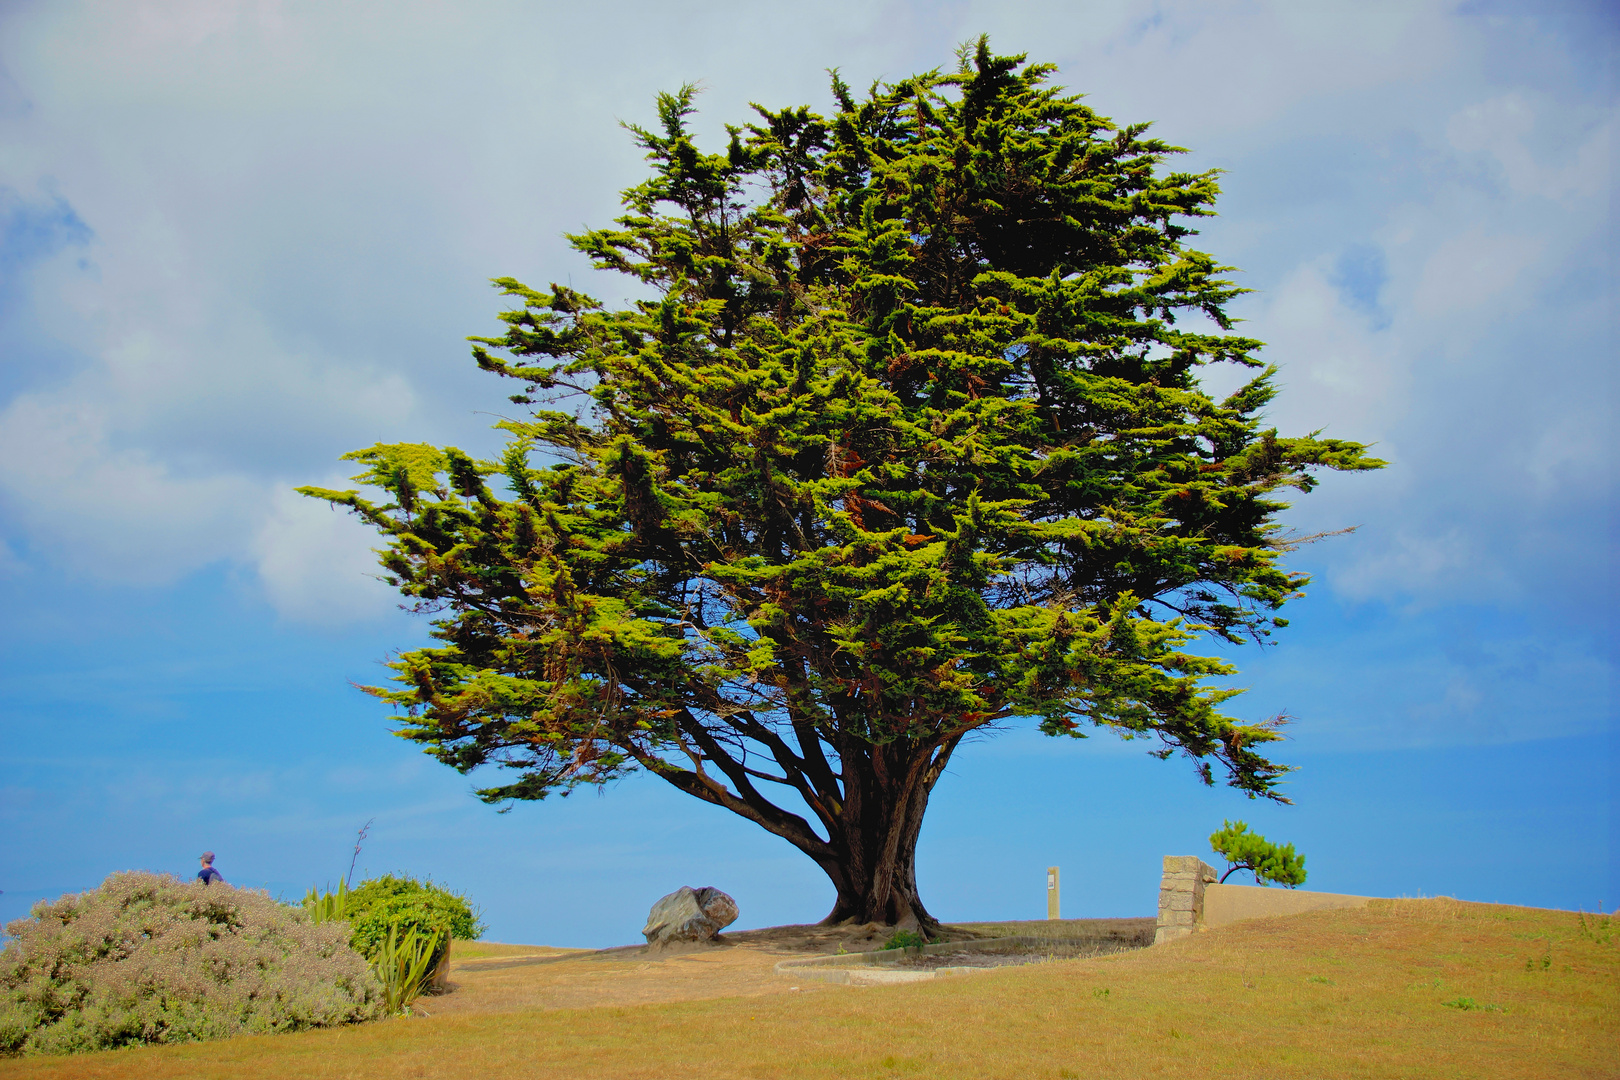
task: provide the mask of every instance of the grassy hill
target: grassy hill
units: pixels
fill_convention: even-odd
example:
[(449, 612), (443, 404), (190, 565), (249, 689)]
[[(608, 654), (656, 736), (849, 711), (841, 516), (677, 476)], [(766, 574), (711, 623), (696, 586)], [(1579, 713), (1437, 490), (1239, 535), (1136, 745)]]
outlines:
[[(1607, 916), (1434, 900), (1377, 901), (1367, 910), (1325, 912), (1245, 923), (1129, 954), (1024, 967), (894, 987), (821, 987), (789, 992), (787, 978), (738, 996), (649, 1004), (437, 1015), (329, 1031), (62, 1058), (0, 1061), (0, 1078), (341, 1078), (667, 1077), (679, 1075), (774, 1078), (1035, 1077), (1451, 1078), (1615, 1077), (1620, 1068), (1620, 922)], [(642, 963), (641, 977), (659, 975)]]

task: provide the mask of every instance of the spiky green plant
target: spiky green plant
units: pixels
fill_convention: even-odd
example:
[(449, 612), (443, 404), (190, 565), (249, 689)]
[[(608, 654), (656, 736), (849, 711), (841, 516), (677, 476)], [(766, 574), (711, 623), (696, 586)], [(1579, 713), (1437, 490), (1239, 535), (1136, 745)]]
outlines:
[(372, 968), (384, 990), (384, 999), (388, 1013), (397, 1015), (404, 1012), (426, 991), (434, 973), (449, 947), (450, 935), (448, 928), (427, 931), (393, 925), (372, 959)]
[[(454, 911), (449, 915), (440, 913), (436, 919), (414, 910), (386, 910), (379, 913), (386, 919), (385, 926), (355, 927), (370, 914), (365, 903), (367, 882), (354, 891), (341, 879), (336, 890), (321, 892), (312, 887), (303, 900), (303, 907), (313, 923), (342, 922), (350, 924), (350, 944), (364, 955), (383, 988), (387, 1012), (392, 1015), (406, 1011), (427, 989), (442, 965), (447, 962), (452, 935), (455, 928)], [(377, 895), (385, 899), (398, 898), (385, 890)], [(405, 880), (389, 877), (386, 882)]]
[(349, 893), (346, 881), (340, 879), (336, 891), (322, 892), (313, 886), (302, 900), (302, 906), (314, 924), (343, 921), (348, 921)]

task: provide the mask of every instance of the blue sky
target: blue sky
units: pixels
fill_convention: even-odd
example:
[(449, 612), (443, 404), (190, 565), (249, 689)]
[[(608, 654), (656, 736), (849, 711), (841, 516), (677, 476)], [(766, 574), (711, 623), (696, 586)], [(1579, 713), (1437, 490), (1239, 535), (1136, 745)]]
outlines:
[(988, 30), (997, 49), (1059, 64), (1060, 81), (1121, 122), (1148, 120), (1198, 168), (1224, 168), (1222, 210), (1199, 241), (1254, 289), (1236, 308), (1282, 372), (1277, 425), (1376, 442), (1390, 469), (1330, 479), (1288, 514), (1299, 530), (1360, 529), (1296, 553), (1315, 580), (1277, 648), (1236, 650), (1243, 715), (1292, 714), (1293, 807), (1260, 806), (1106, 736), (1061, 746), (1018, 730), (963, 752), (937, 791), (918, 857), (924, 900), (945, 920), (1042, 916), (1045, 866), (1062, 865), (1066, 915), (1152, 914), (1162, 854), (1201, 854), (1223, 818), (1240, 818), (1307, 854), (1311, 888), (1612, 910), (1620, 901), (1614, 691), (1616, 18), (1600, 3), (696, 3), (687, 5), (171, 3), (9, 3), (0, 16), (0, 611), (0, 918), (126, 867), (189, 872), (207, 847), (230, 879), (291, 896), (343, 874), (357, 827), (375, 818), (360, 868), (433, 875), (481, 904), (496, 939), (582, 946), (633, 942), (651, 901), (681, 884), (715, 884), (738, 897), (746, 926), (817, 920), (831, 906), (831, 886), (783, 842), (644, 779), (496, 815), (461, 777), (390, 736), (382, 707), (352, 689), (424, 633), (375, 580), (365, 530), (290, 490), (343, 481), (340, 453), (378, 441), (431, 441), (487, 451), (504, 390), (474, 370), (463, 337), (494, 328), (493, 276), (567, 282), (614, 297), (559, 234), (607, 221), (643, 166), (618, 121), (647, 122), (656, 92), (700, 80), (704, 130), (744, 118), (747, 102), (826, 104), (826, 67), (858, 84), (950, 63), (955, 43)]

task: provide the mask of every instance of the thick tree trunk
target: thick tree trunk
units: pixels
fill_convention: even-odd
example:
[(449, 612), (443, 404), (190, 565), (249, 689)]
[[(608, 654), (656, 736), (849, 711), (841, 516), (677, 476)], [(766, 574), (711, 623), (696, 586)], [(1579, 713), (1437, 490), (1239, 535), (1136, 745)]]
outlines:
[(835, 857), (816, 859), (837, 889), (837, 900), (822, 924), (869, 923), (919, 931), (933, 938), (941, 925), (927, 910), (919, 896), (915, 868), (917, 843), (931, 791), (949, 757), (949, 749), (918, 752), (892, 746), (867, 748), (865, 755), (854, 747), (846, 747), (843, 756), (845, 793), (842, 834), (834, 840)]
[[(933, 938), (942, 925), (927, 910), (919, 897), (915, 865), (918, 839), (931, 791), (969, 727), (939, 738), (920, 740), (899, 739), (876, 745), (850, 736), (836, 747), (836, 764), (823, 755), (813, 727), (799, 733), (803, 756), (796, 755), (777, 735), (750, 719), (734, 724), (739, 733), (766, 745), (819, 819), (825, 839), (806, 820), (764, 799), (752, 781), (767, 774), (746, 766), (694, 717), (686, 713), (681, 728), (694, 742), (694, 770), (677, 769), (649, 754), (641, 758), (643, 764), (683, 792), (732, 811), (793, 844), (819, 865), (835, 886), (837, 900), (822, 924), (870, 923), (920, 931)], [(734, 792), (701, 769), (704, 762), (714, 762), (736, 788)]]
[(927, 910), (918, 894), (915, 871), (915, 847), (898, 853), (886, 866), (845, 864), (834, 869), (824, 868), (837, 889), (837, 897), (833, 909), (820, 924), (825, 926), (853, 923), (870, 923), (920, 931), (931, 939), (941, 925)]

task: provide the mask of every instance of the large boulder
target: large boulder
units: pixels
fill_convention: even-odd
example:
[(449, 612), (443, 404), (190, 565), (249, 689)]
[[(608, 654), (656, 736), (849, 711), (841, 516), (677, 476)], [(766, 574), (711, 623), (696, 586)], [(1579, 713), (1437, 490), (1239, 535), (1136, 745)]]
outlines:
[(729, 895), (713, 887), (698, 888), (684, 887), (661, 898), (651, 909), (643, 933), (649, 946), (661, 946), (684, 943), (702, 943), (712, 941), (721, 930), (735, 921), (739, 913), (736, 903)]

